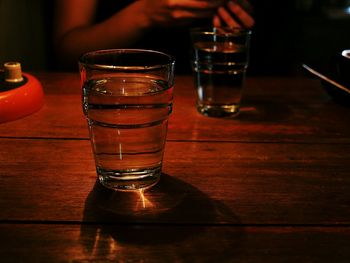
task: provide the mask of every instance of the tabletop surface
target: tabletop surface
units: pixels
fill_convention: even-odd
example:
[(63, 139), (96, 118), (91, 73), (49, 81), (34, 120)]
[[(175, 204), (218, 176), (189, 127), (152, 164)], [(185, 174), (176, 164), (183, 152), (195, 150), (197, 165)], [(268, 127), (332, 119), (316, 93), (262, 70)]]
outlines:
[(79, 75), (72, 73), (36, 73), (45, 91), (45, 104), (40, 111), (19, 120), (0, 124), (0, 262), (227, 262), (350, 262), (350, 108), (336, 103), (329, 97), (317, 80), (305, 78), (271, 77), (247, 77), (241, 114), (235, 119), (208, 118), (196, 112), (194, 84), (191, 76), (177, 76), (175, 80), (174, 109), (170, 118), (161, 181), (147, 192), (121, 193), (106, 189), (97, 182), (86, 121), (82, 113)]

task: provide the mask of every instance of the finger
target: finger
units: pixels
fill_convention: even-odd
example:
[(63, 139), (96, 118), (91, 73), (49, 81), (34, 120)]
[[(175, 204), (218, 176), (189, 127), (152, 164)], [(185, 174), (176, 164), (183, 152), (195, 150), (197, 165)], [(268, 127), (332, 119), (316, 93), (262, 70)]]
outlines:
[(201, 9), (215, 9), (222, 5), (222, 1), (205, 1), (191, 0), (177, 1), (173, 0), (170, 4), (170, 7), (173, 9), (192, 9), (196, 10)]
[(221, 22), (219, 17), (217, 16), (219, 15), (215, 15), (213, 18), (213, 26), (216, 27), (220, 27), (221, 26)]
[(224, 7), (219, 7), (217, 12), (219, 17), (229, 26), (232, 27), (241, 27), (239, 23), (235, 21), (233, 17), (231, 15)]
[(227, 4), (227, 6), (230, 12), (232, 12), (240, 21), (244, 26), (249, 28), (253, 26), (255, 22), (254, 20), (247, 11), (244, 10), (240, 5), (235, 2), (231, 1), (230, 0)]
[(205, 18), (212, 17), (213, 15), (213, 11), (201, 11), (195, 10), (191, 9), (193, 10), (175, 10), (172, 14), (173, 19), (177, 20), (190, 19), (201, 18)]

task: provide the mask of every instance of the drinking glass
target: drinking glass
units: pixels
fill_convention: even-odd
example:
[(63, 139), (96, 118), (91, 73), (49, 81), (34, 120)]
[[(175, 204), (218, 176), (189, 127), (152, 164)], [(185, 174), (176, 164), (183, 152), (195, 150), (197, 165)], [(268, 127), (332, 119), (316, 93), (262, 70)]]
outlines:
[(192, 68), (195, 75), (195, 83), (197, 91), (197, 101), (196, 106), (198, 111), (204, 115), (214, 117), (233, 117), (239, 114), (243, 88), (245, 80), (246, 71), (248, 66), (249, 49), (251, 30), (239, 28), (217, 27), (211, 28), (195, 28), (191, 30), (192, 52)]
[(112, 49), (91, 52), (84, 54), (79, 61), (82, 90), (82, 101), (83, 111), (87, 120), (96, 169), (99, 180), (105, 187), (117, 190), (135, 190), (148, 188), (156, 184), (160, 178), (167, 131), (168, 118), (172, 111), (174, 76), (174, 58), (164, 53), (150, 50), (128, 49)]

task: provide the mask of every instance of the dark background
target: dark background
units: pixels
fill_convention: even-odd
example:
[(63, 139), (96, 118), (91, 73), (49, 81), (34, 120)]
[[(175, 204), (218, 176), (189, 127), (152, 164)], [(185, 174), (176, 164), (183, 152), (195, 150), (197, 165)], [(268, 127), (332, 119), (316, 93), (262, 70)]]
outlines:
[[(305, 63), (323, 71), (329, 70), (337, 53), (344, 49), (350, 49), (350, 1), (346, 0), (286, 0), (282, 1), (272, 0), (251, 0), (254, 6), (253, 15), (256, 20), (256, 25), (253, 29), (249, 74), (266, 75), (274, 74), (285, 75), (291, 75), (302, 74), (301, 64)], [(51, 39), (52, 35), (53, 1), (41, 0), (0, 0), (0, 63), (16, 60), (21, 62), (24, 71), (48, 70), (62, 70), (55, 65)]]
[(323, 71), (327, 71), (334, 62), (334, 59), (337, 53), (344, 49), (350, 49), (350, 1), (338, 0), (296, 0), (272, 1), (254, 0), (256, 25), (253, 31), (251, 53), (251, 64), (250, 68), (252, 73), (263, 74), (300, 74), (301, 63), (305, 63)]

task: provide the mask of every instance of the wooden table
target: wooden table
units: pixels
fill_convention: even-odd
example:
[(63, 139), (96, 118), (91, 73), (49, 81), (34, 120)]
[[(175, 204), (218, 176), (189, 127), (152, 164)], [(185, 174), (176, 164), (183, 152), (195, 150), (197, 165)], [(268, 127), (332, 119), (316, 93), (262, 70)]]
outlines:
[(145, 193), (121, 193), (108, 190), (96, 183), (96, 176), (86, 123), (81, 110), (81, 99), (78, 73), (37, 73), (45, 91), (45, 105), (38, 113), (16, 121), (0, 124), (0, 262), (7, 262), (238, 262), (350, 262), (350, 108), (334, 103), (316, 80), (301, 78), (251, 77), (247, 79), (242, 114), (236, 119), (219, 119), (202, 116), (196, 112), (193, 79), (189, 76), (177, 76), (176, 81), (174, 111), (170, 119), (162, 179), (158, 185)]

